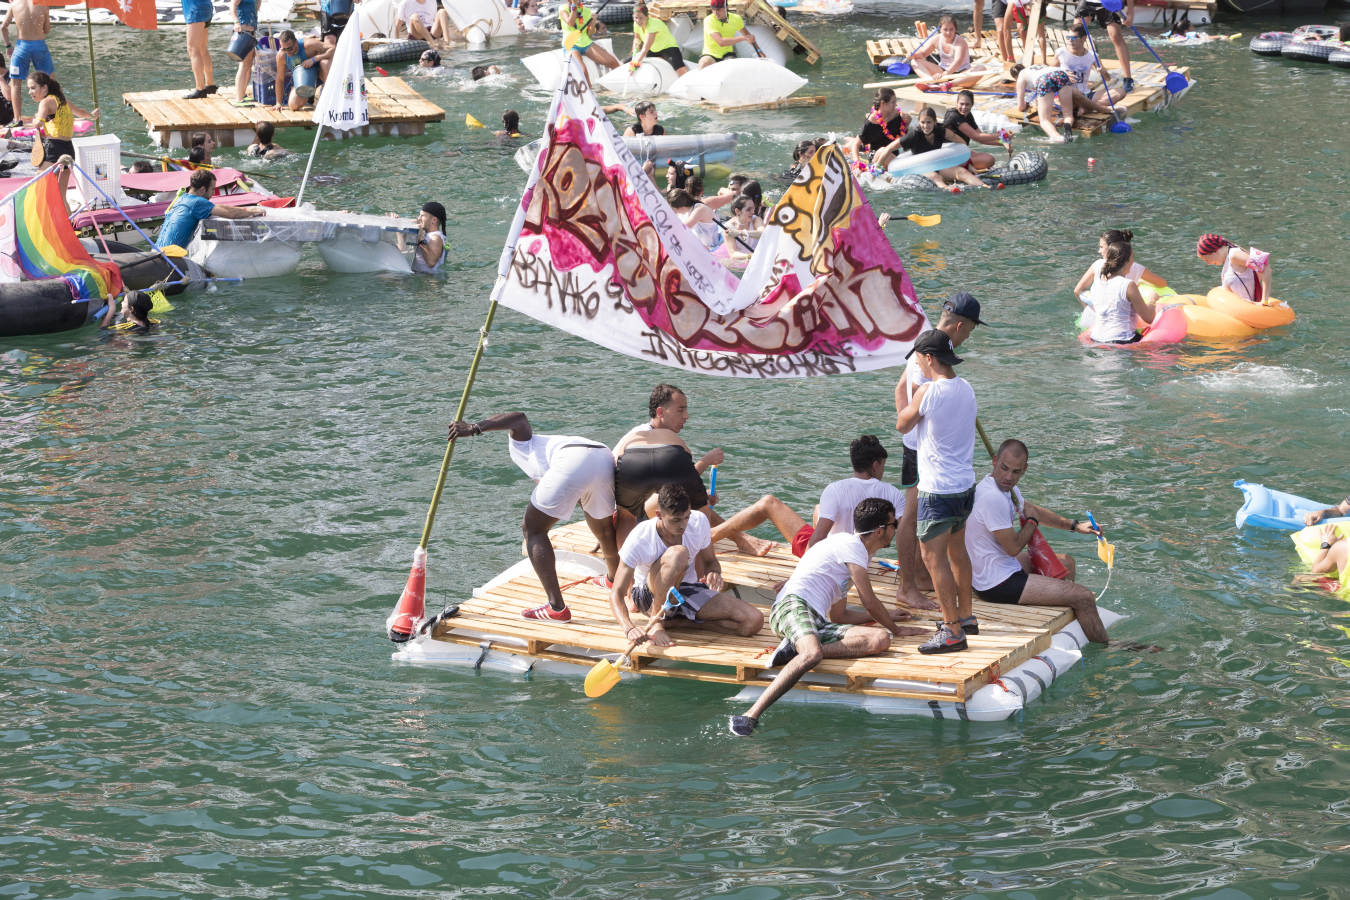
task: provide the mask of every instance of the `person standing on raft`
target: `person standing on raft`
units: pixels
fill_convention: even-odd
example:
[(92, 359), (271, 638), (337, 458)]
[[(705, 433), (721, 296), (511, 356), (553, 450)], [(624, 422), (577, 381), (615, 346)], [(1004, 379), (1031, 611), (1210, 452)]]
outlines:
[(758, 56), (763, 56), (754, 36), (749, 32), (742, 17), (738, 14), (728, 12), (727, 0), (710, 0), (710, 14), (705, 18), (703, 27), (704, 41), (699, 64), (700, 69), (704, 68), (733, 56), (736, 43), (748, 43), (753, 46)]
[(580, 504), (591, 532), (598, 540), (611, 582), (620, 562), (614, 527), (614, 460), (607, 445), (581, 437), (536, 434), (523, 412), (507, 412), (475, 422), (457, 421), (449, 425), (448, 437), (452, 441), (493, 431), (509, 431), (508, 451), (512, 461), (536, 483), (522, 522), (526, 552), (548, 599), (548, 604), (521, 611), (522, 618), (569, 622), (572, 615), (563, 598), (556, 571), (556, 557), (547, 531), (560, 520), (570, 518), (575, 507)]
[[(824, 658), (849, 659), (883, 654), (888, 650), (892, 636), (912, 636), (922, 633), (921, 629), (898, 626), (872, 589), (868, 571), (872, 556), (894, 539), (898, 523), (893, 505), (885, 499), (870, 497), (860, 502), (851, 514), (853, 531), (832, 534), (808, 549), (777, 596), (770, 613), (770, 628), (783, 638), (770, 661), (769, 668), (781, 668), (776, 677), (744, 715), (731, 715), (728, 725), (732, 735), (750, 737), (764, 712)], [(865, 612), (849, 608), (845, 599), (850, 585), (855, 586)]]
[(979, 633), (971, 598), (971, 563), (965, 547), (964, 530), (974, 502), (975, 479), (972, 463), (977, 407), (975, 394), (968, 382), (956, 375), (952, 367), (963, 360), (955, 354), (951, 338), (939, 330), (929, 330), (917, 338), (909, 354), (918, 358), (920, 369), (929, 381), (915, 389), (907, 405), (897, 411), (897, 431), (918, 431), (918, 509), (916, 530), (922, 558), (931, 577), (944, 618), (933, 637), (919, 646), (919, 653), (934, 654), (968, 650), (967, 634)]
[[(1002, 442), (992, 462), (992, 471), (977, 484), (973, 508), (967, 524), (965, 543), (972, 567), (972, 588), (981, 600), (992, 603), (1071, 607), (1089, 641), (1108, 643), (1107, 632), (1099, 616), (1093, 591), (1074, 582), (1075, 562), (1071, 555), (1056, 554), (1069, 573), (1063, 580), (1033, 573), (1027, 548), (1040, 524), (1082, 534), (1100, 534), (1087, 522), (1071, 519), (1025, 501), (1017, 485), (1027, 470), (1029, 451), (1021, 440), (1011, 439)], [(1025, 518), (1025, 524), (1018, 525), (1018, 517)]]
[(1221, 285), (1243, 299), (1262, 304), (1270, 295), (1271, 272), (1268, 253), (1252, 247), (1244, 251), (1218, 234), (1208, 233), (1200, 237), (1197, 242), (1197, 256), (1208, 264), (1222, 266)]

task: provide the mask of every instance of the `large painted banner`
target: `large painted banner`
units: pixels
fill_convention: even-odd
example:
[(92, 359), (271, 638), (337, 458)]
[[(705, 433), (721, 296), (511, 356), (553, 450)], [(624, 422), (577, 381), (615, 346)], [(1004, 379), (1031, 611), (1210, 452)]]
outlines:
[(502, 304), (560, 329), (633, 357), (689, 371), (736, 377), (775, 378), (842, 374), (901, 365), (915, 337), (929, 326), (906, 273), (836, 146), (823, 147), (767, 216), (766, 229), (741, 279), (731, 274), (680, 220), (601, 110), (573, 61), (554, 101), (543, 146), (526, 189), (502, 257), (494, 295)]

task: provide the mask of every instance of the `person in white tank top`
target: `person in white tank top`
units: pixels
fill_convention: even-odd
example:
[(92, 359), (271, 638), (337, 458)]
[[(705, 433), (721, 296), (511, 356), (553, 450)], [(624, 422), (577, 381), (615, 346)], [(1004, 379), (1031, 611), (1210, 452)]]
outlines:
[[(1085, 306), (1090, 306), (1091, 302), (1087, 293), (1088, 288), (1100, 278), (1100, 272), (1106, 256), (1107, 248), (1111, 242), (1123, 242), (1132, 245), (1133, 239), (1132, 230), (1109, 229), (1099, 238), (1099, 258), (1092, 263), (1074, 288), (1074, 293)], [(1137, 285), (1146, 282), (1155, 287), (1167, 287), (1167, 281), (1138, 262), (1132, 262), (1125, 273), (1126, 277)]]
[(1133, 262), (1133, 252), (1130, 244), (1123, 242), (1108, 243), (1106, 258), (1091, 265), (1081, 281), (1092, 278), (1092, 286), (1088, 292), (1089, 305), (1094, 310), (1095, 320), (1089, 332), (1090, 339), (1099, 343), (1134, 343), (1141, 336), (1136, 332), (1134, 318), (1136, 314), (1147, 324), (1154, 320), (1154, 308), (1143, 300), (1136, 283), (1129, 278), (1128, 273)]
[(938, 60), (936, 64), (929, 58), (913, 58), (913, 68), (925, 77), (925, 81), (940, 81), (966, 70), (971, 67), (970, 47), (958, 31), (954, 17), (947, 15), (941, 17), (939, 26), (940, 32), (936, 45)]

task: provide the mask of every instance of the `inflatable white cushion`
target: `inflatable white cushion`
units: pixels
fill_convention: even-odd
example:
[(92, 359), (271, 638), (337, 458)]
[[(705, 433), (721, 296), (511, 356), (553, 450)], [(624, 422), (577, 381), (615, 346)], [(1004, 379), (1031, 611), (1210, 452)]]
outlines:
[[(563, 61), (565, 52), (561, 47), (526, 57), (521, 61), (543, 88), (551, 91), (557, 88), (564, 74)], [(597, 82), (604, 73), (589, 57), (583, 57), (587, 72), (593, 84)], [(612, 41), (608, 37), (593, 42), (612, 53)]]
[(767, 60), (733, 58), (714, 64), (704, 69), (692, 69), (685, 75), (675, 81), (667, 92), (672, 96), (693, 102), (708, 102), (723, 106), (738, 106), (774, 102), (789, 96), (806, 84), (807, 80), (786, 69)]
[(597, 86), (625, 97), (650, 97), (664, 94), (677, 77), (673, 68), (664, 59), (648, 57), (636, 71), (631, 71), (628, 65), (623, 65), (607, 73), (597, 82)]

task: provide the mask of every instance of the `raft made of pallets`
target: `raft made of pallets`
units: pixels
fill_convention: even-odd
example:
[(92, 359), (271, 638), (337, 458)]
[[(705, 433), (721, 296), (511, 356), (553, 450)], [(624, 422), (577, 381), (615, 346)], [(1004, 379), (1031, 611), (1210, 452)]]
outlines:
[[(315, 127), (312, 109), (293, 110), (260, 105), (242, 108), (233, 106), (222, 94), (191, 100), (183, 99), (180, 91), (124, 92), (123, 101), (146, 121), (149, 135), (160, 147), (179, 148), (189, 146), (192, 132), (208, 132), (220, 146), (246, 146), (255, 139), (254, 125), (264, 121), (272, 122), (276, 129)], [(444, 110), (421, 96), (399, 77), (365, 78), (369, 117), (369, 125), (343, 132), (325, 128), (324, 137), (334, 139), (350, 136), (413, 136), (425, 134), (426, 123), (444, 120)]]
[[(815, 64), (821, 57), (820, 51), (771, 4), (765, 0), (728, 0), (728, 10), (742, 16), (746, 23), (762, 25), (771, 28), (779, 40), (794, 47), (804, 58), (808, 64)], [(701, 30), (703, 18), (710, 13), (708, 0), (655, 0), (650, 5), (650, 14), (667, 21), (677, 15), (688, 15)]]
[(807, 95), (786, 97), (775, 101), (742, 105), (720, 105), (709, 102), (700, 102), (695, 105), (722, 113), (764, 110), (770, 110), (822, 106), (826, 104), (826, 97), (822, 95)]
[[(784, 698), (789, 701), (852, 704), (872, 712), (998, 720), (1012, 715), (1080, 658), (1085, 641), (1070, 609), (974, 602), (981, 634), (969, 637), (969, 651), (929, 656), (916, 652), (924, 637), (896, 638), (883, 656), (823, 660)], [(427, 633), (401, 646), (392, 657), (398, 662), (469, 667), (515, 673), (541, 672), (582, 677), (602, 657), (622, 654), (628, 643), (609, 610), (608, 590), (589, 579), (605, 570), (595, 552), (595, 540), (583, 522), (552, 530), (560, 580), (572, 618), (566, 623), (521, 618), (521, 610), (546, 602), (543, 588), (525, 559), (460, 601), (457, 615), (436, 622)], [(765, 627), (756, 636), (740, 637), (693, 626), (672, 630), (672, 647), (641, 646), (632, 656), (624, 677), (648, 675), (739, 687), (747, 698), (767, 686), (777, 672), (767, 667), (779, 639)], [(715, 547), (727, 587), (767, 613), (777, 586), (789, 576), (798, 561), (785, 544), (776, 544), (766, 557), (748, 556), (725, 540)], [(875, 568), (871, 579), (878, 598), (892, 606), (899, 585), (895, 573)], [(914, 619), (924, 624), (938, 613), (914, 609)], [(1107, 624), (1120, 618), (1103, 610)]]

